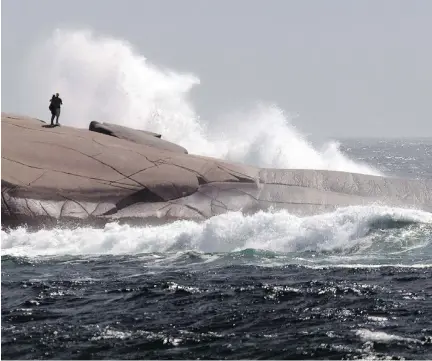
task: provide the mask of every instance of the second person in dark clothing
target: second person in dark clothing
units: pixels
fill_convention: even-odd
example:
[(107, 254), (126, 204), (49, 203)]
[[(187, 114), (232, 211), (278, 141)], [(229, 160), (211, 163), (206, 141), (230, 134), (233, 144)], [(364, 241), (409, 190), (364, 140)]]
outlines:
[(53, 120), (54, 122), (54, 118), (56, 118), (56, 125), (59, 125), (58, 121), (59, 119), (61, 106), (62, 104), (62, 100), (59, 96), (59, 92), (58, 94), (57, 92), (55, 96), (53, 95), (50, 101), (50, 105), (49, 108), (51, 112), (52, 115), (51, 120), (51, 125), (54, 125)]

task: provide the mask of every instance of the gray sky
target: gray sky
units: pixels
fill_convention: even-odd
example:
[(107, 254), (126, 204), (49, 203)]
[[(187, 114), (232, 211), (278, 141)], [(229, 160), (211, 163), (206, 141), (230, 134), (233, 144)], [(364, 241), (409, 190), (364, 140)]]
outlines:
[(55, 28), (89, 28), (102, 34), (127, 39), (152, 63), (181, 71), (193, 72), (202, 82), (192, 92), (193, 103), (200, 117), (214, 119), (225, 113), (248, 107), (258, 101), (274, 102), (286, 111), (300, 114), (294, 123), (306, 133), (327, 136), (432, 136), (432, 1), (364, 0), (353, 1), (339, 0), (268, 0), (167, 1), (163, 0), (72, 0), (2, 0), (2, 111), (29, 113), (20, 95), (23, 84), (15, 81), (21, 77), (30, 46), (41, 39), (49, 37)]

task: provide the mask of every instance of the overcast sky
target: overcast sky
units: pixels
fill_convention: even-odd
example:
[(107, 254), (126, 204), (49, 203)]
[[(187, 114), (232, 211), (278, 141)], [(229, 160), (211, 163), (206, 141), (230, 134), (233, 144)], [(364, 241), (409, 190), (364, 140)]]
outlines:
[(20, 96), (23, 84), (18, 82), (31, 46), (41, 39), (48, 38), (56, 28), (83, 28), (129, 40), (152, 63), (195, 74), (202, 82), (191, 93), (195, 107), (202, 118), (213, 118), (225, 113), (248, 107), (258, 101), (274, 102), (288, 112), (299, 114), (295, 122), (298, 127), (307, 133), (331, 136), (432, 136), (432, 1), (428, 0), (351, 0), (266, 0), (215, 0), (211, 1), (121, 0), (2, 0), (2, 111), (29, 113)]

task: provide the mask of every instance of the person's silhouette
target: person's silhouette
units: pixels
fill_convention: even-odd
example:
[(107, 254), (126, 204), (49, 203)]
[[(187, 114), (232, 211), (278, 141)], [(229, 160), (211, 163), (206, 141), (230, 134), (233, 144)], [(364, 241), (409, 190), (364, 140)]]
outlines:
[(59, 93), (56, 93), (56, 95), (53, 95), (50, 101), (49, 111), (50, 110), (52, 115), (51, 120), (51, 125), (54, 125), (53, 120), (54, 122), (54, 118), (56, 118), (56, 125), (59, 125), (58, 121), (59, 119), (61, 106), (63, 103), (62, 104), (62, 100), (59, 96)]

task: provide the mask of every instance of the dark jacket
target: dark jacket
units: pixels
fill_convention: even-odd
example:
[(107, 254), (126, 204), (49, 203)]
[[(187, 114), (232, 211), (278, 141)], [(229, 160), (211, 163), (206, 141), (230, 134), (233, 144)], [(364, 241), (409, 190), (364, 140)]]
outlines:
[(51, 102), (50, 107), (50, 109), (57, 109), (61, 107), (62, 103), (62, 99), (59, 97), (53, 96), (50, 101)]

